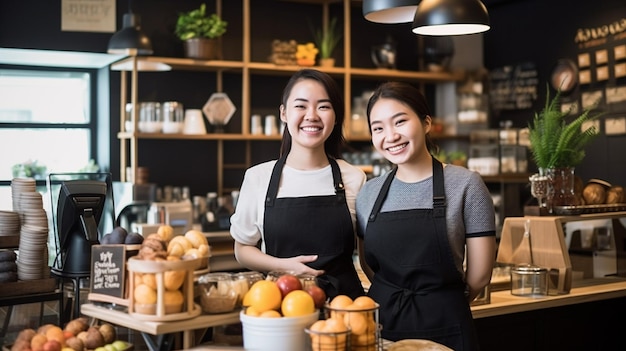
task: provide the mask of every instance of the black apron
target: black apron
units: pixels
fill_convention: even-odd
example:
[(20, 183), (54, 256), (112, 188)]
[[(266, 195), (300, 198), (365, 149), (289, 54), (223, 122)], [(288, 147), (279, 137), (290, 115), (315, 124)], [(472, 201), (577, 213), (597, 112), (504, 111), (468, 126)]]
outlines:
[(365, 260), (375, 273), (368, 295), (380, 304), (379, 318), (382, 325), (382, 338), (394, 341), (409, 339), (427, 339), (447, 346), (457, 351), (478, 349), (471, 311), (465, 293), (465, 285), (462, 275), (456, 268), (447, 236), (445, 192), (444, 188), (443, 165), (433, 157), (433, 209), (417, 209), (386, 212), (379, 212), (398, 168), (393, 169), (386, 179), (383, 185), (370, 215), (365, 235)]
[(284, 258), (302, 255), (318, 255), (317, 261), (306, 264), (312, 268), (325, 271), (326, 273), (316, 278), (318, 285), (323, 288), (328, 298), (332, 298), (340, 294), (344, 294), (354, 298), (365, 294), (355, 269), (352, 258), (355, 246), (355, 236), (351, 216), (346, 202), (345, 191), (339, 167), (335, 160), (329, 158), (332, 171), (335, 195), (298, 197), (294, 198), (276, 198), (283, 168), (286, 161), (286, 156), (278, 160), (273, 170), (266, 197), (264, 223), (266, 253), (276, 257)]

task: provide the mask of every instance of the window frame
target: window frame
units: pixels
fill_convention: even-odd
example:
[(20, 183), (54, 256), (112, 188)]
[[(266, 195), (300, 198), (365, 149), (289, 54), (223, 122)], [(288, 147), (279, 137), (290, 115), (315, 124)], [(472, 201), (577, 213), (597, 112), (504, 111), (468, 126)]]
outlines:
[[(85, 123), (43, 123), (37, 122), (33, 123), (23, 122), (0, 122), (0, 129), (38, 129), (43, 130), (66, 129), (88, 129), (90, 138), (89, 153), (89, 158), (95, 160), (97, 165), (102, 153), (98, 150), (99, 140), (102, 136), (98, 130), (100, 117), (98, 113), (99, 91), (99, 70), (95, 68), (35, 66), (30, 66), (10, 65), (0, 64), (0, 70), (8, 70), (38, 72), (58, 72), (79, 73), (89, 75), (89, 104), (88, 108), (89, 114), (89, 122)], [(0, 185), (10, 185), (11, 179), (0, 179)]]

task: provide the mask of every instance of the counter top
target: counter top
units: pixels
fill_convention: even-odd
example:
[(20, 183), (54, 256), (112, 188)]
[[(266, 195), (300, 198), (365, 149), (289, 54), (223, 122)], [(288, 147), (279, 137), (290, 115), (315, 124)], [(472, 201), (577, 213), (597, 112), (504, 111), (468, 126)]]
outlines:
[[(471, 306), (472, 312), (475, 319), (509, 314), (582, 303), (626, 297), (626, 278), (597, 278), (574, 281), (569, 294), (535, 298), (514, 296), (507, 290), (492, 292), (490, 297), (491, 303), (483, 305)], [(186, 350), (194, 345), (193, 330), (213, 326), (239, 323), (239, 311), (215, 315), (201, 315), (190, 319), (172, 322), (154, 322), (140, 321), (135, 319), (127, 313), (91, 304), (83, 304), (80, 311), (88, 316), (152, 335), (159, 335), (180, 332), (184, 333), (183, 343)], [(198, 349), (215, 350), (211, 345), (200, 345)], [(237, 351), (242, 348), (232, 348)]]
[(521, 297), (513, 295), (507, 290), (492, 292), (490, 297), (491, 303), (471, 307), (472, 313), (475, 319), (528, 311), (576, 304), (610, 299), (622, 297), (626, 297), (626, 279), (620, 278), (596, 278), (576, 281), (572, 283), (573, 286), (568, 294), (542, 297)]

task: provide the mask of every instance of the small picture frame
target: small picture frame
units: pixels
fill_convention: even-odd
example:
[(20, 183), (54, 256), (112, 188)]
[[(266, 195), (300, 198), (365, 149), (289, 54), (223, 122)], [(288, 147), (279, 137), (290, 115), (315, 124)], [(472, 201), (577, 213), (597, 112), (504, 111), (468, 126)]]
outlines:
[(614, 48), (614, 56), (615, 60), (619, 60), (626, 59), (626, 44), (622, 44), (624, 45), (619, 45), (615, 47)]
[(581, 68), (590, 66), (590, 54), (588, 53), (582, 53), (578, 55), (578, 66)]
[(595, 56), (595, 61), (597, 65), (606, 64), (608, 61), (608, 53), (606, 49), (604, 50), (602, 50), (596, 51)]
[(626, 62), (623, 63), (615, 64), (614, 69), (614, 74), (616, 78), (622, 77), (626, 77)]
[(580, 84), (590, 84), (591, 82), (591, 71), (588, 69), (584, 70), (579, 71), (579, 80)]
[(596, 72), (596, 77), (597, 81), (601, 81), (608, 80), (609, 78), (609, 70), (607, 65), (603, 66), (597, 67)]

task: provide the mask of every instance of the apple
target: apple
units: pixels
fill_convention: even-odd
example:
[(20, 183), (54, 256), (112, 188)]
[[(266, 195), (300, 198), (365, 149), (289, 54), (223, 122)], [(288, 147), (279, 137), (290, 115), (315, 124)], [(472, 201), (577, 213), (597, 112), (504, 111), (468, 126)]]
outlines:
[(326, 300), (326, 295), (324, 290), (318, 286), (316, 285), (311, 285), (306, 288), (306, 290), (313, 298), (315, 305), (316, 308), (320, 309), (324, 307)]
[(125, 341), (121, 340), (117, 340), (112, 343), (112, 344), (115, 348), (118, 351), (122, 351), (127, 349), (129, 345)]
[(292, 274), (284, 274), (279, 276), (275, 282), (281, 292), (282, 299), (290, 292), (296, 290), (302, 290), (302, 284), (299, 278)]

